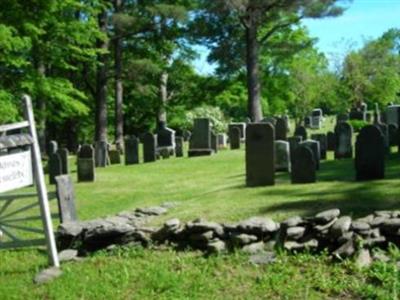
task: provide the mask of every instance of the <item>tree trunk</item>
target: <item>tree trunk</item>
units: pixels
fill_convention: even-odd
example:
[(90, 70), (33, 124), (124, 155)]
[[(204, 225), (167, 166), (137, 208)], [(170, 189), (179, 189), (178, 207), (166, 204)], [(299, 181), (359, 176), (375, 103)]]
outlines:
[(169, 74), (165, 71), (162, 72), (160, 79), (160, 93), (161, 105), (157, 116), (158, 126), (160, 126), (160, 124), (166, 124), (167, 122), (167, 117), (166, 108), (168, 100), (168, 91), (167, 87)]
[[(37, 96), (36, 106), (39, 113), (40, 118), (39, 118), (37, 123), (38, 131), (38, 140), (40, 148), (42, 153), (46, 153), (46, 148), (47, 150), (46, 143), (46, 123), (47, 119), (46, 114), (46, 101), (44, 98), (44, 94), (43, 96), (40, 92)], [(37, 71), (40, 77), (45, 78), (46, 74), (46, 68), (42, 60), (37, 61)]]
[(257, 29), (258, 29), (256, 24), (250, 24), (246, 29), (246, 44), (247, 50), (246, 57), (247, 77), (248, 99), (248, 117), (254, 122), (259, 122), (263, 118), (262, 114), (261, 101), (260, 88), (259, 67), (258, 56), (259, 48), (259, 44), (257, 38)]
[[(107, 54), (99, 54), (98, 59), (98, 64), (96, 78), (96, 100), (95, 123), (95, 141), (107, 141), (107, 66), (106, 68)], [(107, 15), (106, 11), (102, 11), (99, 16), (98, 19), (100, 30), (106, 33), (107, 29)], [(103, 50), (108, 50), (108, 40), (97, 40), (97, 47)]]

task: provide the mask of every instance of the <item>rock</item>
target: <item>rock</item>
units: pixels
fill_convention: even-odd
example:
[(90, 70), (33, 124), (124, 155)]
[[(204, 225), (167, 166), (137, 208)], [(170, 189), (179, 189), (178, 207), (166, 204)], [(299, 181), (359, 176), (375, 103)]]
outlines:
[(386, 255), (383, 251), (378, 251), (372, 254), (374, 255), (372, 257), (374, 261), (377, 261), (386, 263), (390, 261), (390, 257)]
[(353, 239), (349, 240), (333, 252), (333, 255), (338, 257), (340, 258), (344, 258), (352, 256), (355, 252), (355, 247)]
[(274, 263), (276, 260), (276, 256), (274, 252), (267, 252), (265, 251), (260, 253), (254, 254), (249, 258), (249, 262), (250, 262), (256, 265), (264, 265)]
[(373, 228), (378, 227), (383, 224), (387, 219), (388, 221), (388, 218), (384, 217), (376, 217), (371, 221), (369, 223)]
[(359, 222), (370, 223), (371, 223), (375, 217), (373, 214), (369, 214), (371, 215), (368, 215), (362, 218), (359, 218), (353, 221)]
[(59, 225), (57, 233), (62, 236), (76, 237), (81, 234), (84, 227), (84, 223), (82, 222), (66, 222), (68, 223), (63, 223)]
[(279, 228), (280, 227), (279, 223), (274, 222), (272, 219), (265, 217), (253, 217), (251, 218), (243, 221), (239, 223), (237, 227), (239, 231), (250, 234), (261, 235), (269, 234), (272, 233), (276, 232)]
[(371, 227), (368, 223), (364, 222), (357, 221), (353, 221), (351, 225), (351, 229), (357, 232), (366, 231), (368, 231)]
[(264, 242), (261, 241), (261, 242), (254, 243), (247, 245), (242, 248), (242, 251), (249, 254), (255, 254), (265, 250), (265, 246)]
[(189, 239), (194, 242), (207, 242), (213, 239), (214, 235), (214, 232), (210, 230), (211, 231), (209, 231), (202, 233), (198, 233), (190, 235)]
[(168, 209), (164, 207), (158, 206), (154, 206), (156, 207), (140, 208), (136, 209), (136, 212), (146, 215), (153, 216), (158, 216), (167, 213)]
[(62, 251), (58, 254), (59, 258), (60, 263), (61, 262), (65, 262), (69, 261), (74, 260), (76, 259), (78, 255), (78, 251), (73, 249), (67, 249)]
[(332, 210), (327, 210), (319, 213), (315, 215), (314, 219), (317, 223), (321, 223), (324, 224), (329, 222), (333, 220), (339, 216), (340, 214), (340, 210), (338, 209), (330, 209)]
[(318, 246), (318, 240), (314, 239), (313, 239), (304, 243), (300, 243), (293, 241), (287, 241), (284, 243), (284, 247), (285, 249), (290, 251), (294, 250), (301, 251), (307, 249), (311, 249), (309, 250), (316, 249)]
[(179, 219), (175, 218), (170, 220), (169, 220), (165, 222), (164, 227), (165, 227), (169, 229), (174, 229), (179, 228), (181, 223)]
[(253, 235), (243, 234), (239, 234), (237, 235), (233, 235), (231, 239), (232, 239), (233, 244), (241, 246), (253, 243), (257, 241), (258, 240), (257, 236)]
[(396, 218), (392, 219), (386, 219), (382, 224), (384, 228), (389, 229), (394, 229), (392, 230), (399, 229), (400, 227), (400, 218)]
[(62, 270), (61, 272), (60, 268), (54, 267), (50, 267), (50, 268), (43, 270), (35, 276), (34, 281), (34, 283), (38, 284), (42, 284), (47, 283), (62, 275)]
[(304, 221), (301, 217), (297, 216), (293, 217), (292, 217), (282, 222), (281, 225), (287, 227), (294, 227), (300, 225), (301, 225), (305, 222)]
[(363, 245), (369, 247), (373, 247), (382, 246), (386, 244), (386, 238), (384, 236), (380, 236), (380, 237), (367, 238), (363, 240)]
[(366, 249), (362, 249), (358, 254), (356, 258), (355, 263), (358, 268), (364, 268), (369, 267), (372, 263), (372, 258), (370, 254), (370, 251)]
[(209, 231), (211, 231), (215, 232), (218, 236), (222, 236), (224, 235), (224, 231), (223, 226), (219, 224), (214, 222), (209, 222), (201, 219), (191, 222), (187, 223), (186, 226), (186, 230), (190, 233), (201, 233)]
[(390, 211), (378, 211), (374, 212), (374, 215), (378, 217), (391, 218), (392, 216), (392, 212)]
[(305, 227), (300, 227), (296, 226), (298, 227), (289, 227), (286, 232), (286, 238), (289, 239), (293, 240), (297, 240), (303, 237), (306, 229)]
[(341, 245), (349, 241), (350, 240), (352, 240), (354, 235), (354, 232), (350, 231), (348, 232), (343, 233), (340, 237), (337, 238), (338, 241)]
[(337, 220), (337, 218), (335, 218), (333, 219), (327, 223), (320, 225), (318, 225), (314, 226), (314, 230), (316, 230), (318, 232), (325, 234), (327, 234), (330, 228)]
[(343, 216), (336, 220), (336, 221), (332, 226), (330, 229), (331, 234), (335, 237), (337, 238), (338, 237), (343, 236), (343, 234), (349, 231), (351, 224), (352, 221), (350, 217), (348, 216)]
[(220, 240), (215, 240), (213, 241), (208, 243), (207, 247), (207, 251), (210, 253), (215, 253), (217, 254), (222, 252), (226, 250), (226, 246), (225, 242), (224, 242)]

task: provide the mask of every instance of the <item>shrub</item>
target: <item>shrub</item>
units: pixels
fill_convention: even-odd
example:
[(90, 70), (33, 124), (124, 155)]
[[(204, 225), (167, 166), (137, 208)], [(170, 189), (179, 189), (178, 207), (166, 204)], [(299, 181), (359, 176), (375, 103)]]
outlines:
[(361, 129), (369, 124), (368, 122), (361, 120), (348, 120), (349, 124), (353, 127), (354, 132), (359, 132)]

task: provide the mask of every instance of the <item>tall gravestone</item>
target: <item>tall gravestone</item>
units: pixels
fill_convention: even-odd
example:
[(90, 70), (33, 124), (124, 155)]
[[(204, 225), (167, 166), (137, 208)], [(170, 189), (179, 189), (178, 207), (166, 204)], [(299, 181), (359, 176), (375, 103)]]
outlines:
[(50, 158), (50, 155), (55, 154), (57, 152), (58, 148), (58, 143), (56, 141), (52, 140), (50, 141), (49, 141), (47, 150), (47, 154)]
[(311, 137), (311, 139), (319, 142), (320, 152), (320, 156), (321, 160), (325, 160), (327, 157), (327, 136), (324, 134), (313, 134)]
[(296, 127), (294, 134), (294, 136), (301, 136), (303, 141), (306, 140), (307, 140), (308, 136), (307, 131), (305, 127), (301, 125), (300, 125)]
[(385, 149), (384, 138), (380, 130), (376, 126), (372, 125), (369, 125), (362, 128), (357, 138), (356, 143), (355, 163), (356, 173), (356, 180), (365, 180), (384, 179), (385, 167)]
[(190, 140), (188, 156), (191, 157), (210, 155), (213, 153), (211, 142), (211, 122), (209, 118), (200, 118), (194, 120), (194, 126), (193, 133)]
[(108, 146), (107, 142), (103, 141), (97, 141), (95, 144), (95, 166), (98, 167), (106, 167), (108, 163), (109, 159), (108, 158)]
[(290, 147), (289, 142), (285, 141), (276, 140), (275, 143), (275, 170), (278, 171), (290, 172), (292, 170), (291, 169)]
[(273, 185), (275, 184), (275, 147), (274, 143), (275, 139), (275, 131), (273, 125), (266, 123), (251, 123), (246, 129), (246, 184), (251, 187)]
[(56, 182), (56, 193), (58, 204), (60, 216), (60, 223), (73, 222), (77, 221), (77, 216), (75, 204), (75, 193), (73, 183), (71, 177), (68, 175), (60, 175), (55, 178)]
[(183, 157), (184, 155), (184, 138), (180, 136), (176, 136), (178, 137), (175, 137), (175, 145), (176, 143), (175, 153), (176, 157)]
[(232, 150), (240, 149), (241, 142), (240, 141), (240, 129), (236, 127), (234, 127), (229, 130), (229, 134), (230, 148)]
[(295, 149), (299, 146), (302, 141), (302, 137), (300, 136), (292, 136), (294, 137), (289, 137), (288, 140), (290, 148), (291, 163), (293, 163)]
[(214, 153), (217, 153), (218, 151), (218, 138), (217, 134), (216, 134), (213, 132), (211, 132), (211, 148), (213, 149)]
[(62, 162), (60, 157), (58, 153), (54, 153), (49, 156), (48, 166), (49, 178), (49, 183), (52, 184), (56, 184), (56, 182), (55, 177), (61, 175), (62, 175)]
[(228, 133), (234, 128), (238, 128), (240, 132), (240, 140), (243, 141), (245, 140), (246, 136), (246, 123), (242, 122), (243, 123), (230, 123), (228, 126)]
[(288, 120), (282, 117), (281, 118), (277, 118), (276, 124), (275, 126), (276, 140), (281, 140), (285, 141), (287, 140), (288, 126)]
[(335, 142), (336, 146), (335, 151), (335, 159), (350, 158), (352, 158), (353, 152), (352, 141), (353, 129), (351, 125), (349, 123), (345, 122), (339, 122), (335, 127)]
[(109, 150), (108, 153), (109, 160), (111, 165), (117, 164), (121, 164), (121, 151), (116, 147), (114, 148)]
[(315, 160), (316, 170), (319, 170), (320, 166), (320, 145), (318, 141), (312, 140), (305, 140), (307, 141), (303, 141), (300, 145), (308, 147), (312, 150), (314, 159)]
[(143, 144), (143, 157), (144, 163), (147, 163), (156, 161), (157, 157), (156, 156), (156, 144), (157, 146), (156, 136), (151, 133), (145, 133), (143, 136), (142, 140)]
[(398, 142), (398, 126), (395, 124), (390, 124), (388, 125), (389, 139), (389, 144), (392, 148), (392, 146), (397, 146)]
[(160, 154), (167, 153), (162, 156), (164, 157), (168, 155), (174, 155), (175, 149), (175, 131), (167, 127), (165, 122), (160, 122), (158, 131), (157, 132), (157, 150)]
[(320, 129), (322, 125), (323, 117), (323, 113), (322, 109), (318, 108), (316, 109), (314, 109), (311, 114), (311, 126), (309, 126), (313, 129)]
[(92, 146), (87, 144), (83, 144), (85, 145), (82, 145), (79, 152), (78, 151), (77, 168), (78, 182), (93, 182), (95, 179), (95, 167), (94, 154), (94, 150)]
[(59, 148), (57, 152), (60, 157), (61, 161), (61, 166), (62, 174), (67, 175), (65, 174), (69, 174), (70, 170), (69, 169), (69, 159), (68, 161), (69, 152), (67, 148), (61, 148), (60, 150)]
[(336, 145), (336, 137), (334, 133), (334, 132), (329, 131), (327, 134), (327, 151), (335, 151)]
[(292, 167), (291, 177), (291, 181), (293, 184), (297, 184), (316, 183), (316, 162), (312, 151), (308, 146), (302, 145), (296, 149), (294, 155), (294, 159)]
[(134, 137), (134, 135), (127, 137), (125, 140), (125, 165), (128, 165), (139, 164), (139, 142), (135, 135)]

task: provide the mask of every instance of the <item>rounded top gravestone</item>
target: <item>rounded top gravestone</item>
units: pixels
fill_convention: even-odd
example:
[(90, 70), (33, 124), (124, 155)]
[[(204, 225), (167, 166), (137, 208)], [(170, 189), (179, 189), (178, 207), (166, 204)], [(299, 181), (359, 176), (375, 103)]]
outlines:
[(304, 145), (301, 145), (294, 150), (294, 161), (293, 159), (291, 178), (292, 183), (297, 184), (312, 183), (316, 182), (316, 161), (314, 157), (313, 151), (308, 147)]
[(352, 151), (353, 153), (352, 144), (353, 127), (348, 123), (346, 122), (339, 122), (335, 127), (335, 140), (336, 144), (335, 153), (335, 157), (336, 159), (343, 158), (352, 158)]
[(306, 140), (307, 140), (308, 134), (307, 136), (307, 131), (305, 127), (300, 125), (296, 127), (294, 135), (297, 136), (301, 136), (303, 141)]
[(81, 146), (78, 154), (79, 158), (86, 158), (93, 159), (94, 157), (94, 150), (92, 146), (88, 144), (85, 144)]
[(275, 129), (276, 135), (276, 140), (287, 140), (288, 124), (288, 123), (287, 119), (283, 118), (278, 118), (276, 121)]

